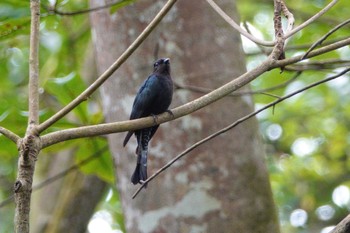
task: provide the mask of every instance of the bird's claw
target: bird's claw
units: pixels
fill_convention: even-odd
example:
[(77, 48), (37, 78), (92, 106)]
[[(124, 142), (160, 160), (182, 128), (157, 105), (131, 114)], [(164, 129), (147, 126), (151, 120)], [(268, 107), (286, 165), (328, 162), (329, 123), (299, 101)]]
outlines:
[(172, 116), (172, 118), (176, 118), (175, 117), (172, 111), (168, 109), (169, 110), (164, 111), (168, 113)]
[(158, 125), (158, 121), (157, 123), (158, 120), (158, 117), (156, 115), (152, 114), (150, 115), (153, 117), (153, 121), (155, 125)]

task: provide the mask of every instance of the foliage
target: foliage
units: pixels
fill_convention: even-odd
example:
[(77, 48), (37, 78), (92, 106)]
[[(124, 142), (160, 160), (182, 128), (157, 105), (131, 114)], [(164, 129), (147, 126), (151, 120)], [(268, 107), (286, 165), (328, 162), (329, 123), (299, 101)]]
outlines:
[[(81, 76), (84, 70), (91, 72), (91, 76), (95, 75), (93, 67), (88, 67), (86, 63), (91, 57), (92, 52), (89, 48), (90, 34), (90, 29), (88, 25), (88, 14), (71, 17), (64, 17), (48, 14), (46, 8), (48, 1), (42, 1), (42, 13), (40, 29), (41, 34), (40, 59), (40, 121), (42, 122), (59, 110), (85, 89), (88, 85), (89, 80)], [(25, 133), (27, 121), (27, 101), (28, 61), (30, 22), (29, 2), (19, 1), (1, 1), (0, 6), (0, 12), (4, 12), (0, 17), (0, 70), (2, 78), (2, 84), (0, 88), (0, 124), (8, 128), (21, 136)], [(54, 125), (47, 132), (67, 128), (100, 123), (104, 121), (99, 100), (96, 96), (92, 96), (89, 100), (81, 104), (65, 118)], [(12, 194), (12, 186), (16, 177), (17, 165), (17, 153), (16, 146), (1, 136), (0, 145), (0, 150), (2, 161), (0, 168), (0, 202)], [(86, 140), (75, 140), (44, 149), (40, 156), (45, 156), (69, 148), (78, 148), (73, 155), (78, 163), (97, 152), (108, 143), (103, 137)], [(87, 174), (95, 174), (112, 185), (114, 181), (113, 164), (108, 150), (80, 168)], [(0, 218), (1, 232), (12, 232), (13, 205), (4, 208), (0, 209)], [(87, 1), (66, 1), (58, 5), (66, 11), (72, 11), (84, 8), (88, 8)], [(119, 202), (114, 197), (114, 204)]]
[[(336, 225), (347, 213), (349, 209), (349, 185), (347, 172), (349, 168), (349, 134), (350, 126), (349, 122), (350, 102), (348, 98), (349, 94), (349, 75), (346, 75), (328, 83), (305, 92), (277, 105), (272, 111), (268, 111), (258, 116), (262, 134), (266, 143), (268, 161), (273, 192), (279, 209), (282, 226), (282, 232), (319, 232), (327, 226)], [(348, 16), (344, 9), (350, 6), (348, 1), (340, 1), (337, 5), (309, 27), (298, 34), (288, 42), (286, 56), (290, 57), (296, 54), (301, 54), (307, 50), (309, 46), (338, 24), (346, 20)], [(242, 16), (242, 20), (247, 21), (249, 25), (255, 25), (252, 29), (257, 31), (266, 39), (272, 39), (272, 18), (265, 14), (273, 10), (269, 1), (259, 1), (259, 8), (251, 8), (253, 1), (239, 1), (238, 5)], [(292, 91), (337, 73), (344, 68), (331, 66), (326, 69), (320, 66), (310, 69), (306, 69), (293, 81), (284, 87), (268, 92), (280, 96), (282, 96)], [(296, 0), (291, 4), (287, 1), (288, 6), (294, 15), (297, 25), (309, 18), (329, 2), (323, 1), (313, 1), (307, 2)], [(252, 84), (253, 89), (258, 90), (281, 84), (292, 78), (296, 73), (288, 70), (280, 74), (279, 71), (275, 70), (264, 75)], [(349, 48), (343, 48), (316, 58), (308, 60), (308, 62), (336, 60), (348, 60), (350, 53)], [(348, 36), (349, 26), (345, 26), (329, 37), (326, 42)], [(257, 108), (273, 100), (272, 96), (260, 95), (255, 95), (254, 98)], [(249, 56), (248, 64), (256, 64), (256, 59), (263, 55)], [(308, 45), (301, 49), (294, 49), (299, 45)], [(247, 54), (252, 53), (252, 48), (246, 48)], [(343, 192), (339, 192), (339, 187), (344, 187)], [(305, 216), (301, 210), (306, 211)], [(259, 51), (256, 47), (254, 51)]]
[[(309, 232), (309, 229), (317, 229), (336, 224), (348, 210), (350, 192), (347, 172), (350, 168), (349, 151), (350, 138), (349, 131), (350, 104), (348, 98), (350, 88), (347, 74), (341, 78), (298, 95), (276, 106), (273, 111), (266, 111), (259, 115), (260, 126), (267, 150), (267, 157), (274, 196), (279, 208), (283, 232)], [(40, 120), (45, 120), (59, 110), (88, 86), (87, 74), (94, 76), (94, 70), (87, 66), (87, 60), (91, 59), (90, 30), (87, 13), (67, 17), (47, 12), (48, 1), (42, 1), (42, 8), (40, 62), (41, 109)], [(20, 135), (24, 134), (27, 121), (27, 96), (29, 29), (30, 22), (29, 1), (13, 0), (3, 0), (0, 4), (0, 71), (2, 79), (0, 89), (0, 124)], [(301, 49), (294, 48), (300, 45), (310, 45), (336, 25), (347, 18), (350, 2), (341, 0), (335, 7), (305, 30), (299, 33), (288, 42), (286, 57), (307, 51), (308, 46)], [(255, 34), (269, 40), (273, 40), (272, 6), (271, 1), (238, 0), (238, 7), (243, 21), (248, 22), (249, 28)], [(63, 129), (67, 127), (101, 123), (103, 121), (102, 108), (97, 96), (93, 96), (62, 120), (57, 123), (50, 130)], [(15, 178), (17, 155), (16, 147), (1, 136), (0, 143), (1, 164), (0, 169), (0, 201), (10, 196)], [(269, 92), (279, 96), (338, 72), (341, 68), (334, 66), (326, 68), (319, 66), (313, 69), (303, 71), (296, 79), (283, 87)], [(79, 148), (74, 155), (78, 163), (108, 144), (104, 138), (97, 138), (89, 140), (78, 140), (60, 144), (44, 150), (41, 156), (66, 148), (73, 147)], [(80, 169), (87, 174), (94, 173), (106, 181), (113, 183), (112, 163), (110, 153), (105, 153), (97, 159)], [(295, 0), (290, 8), (298, 25), (318, 11), (328, 2), (320, 0), (309, 1)], [(296, 72), (286, 70), (281, 75), (278, 69), (265, 74), (252, 83), (252, 89), (258, 90), (281, 84), (292, 78)], [(101, 208), (106, 209), (113, 215), (119, 224), (117, 228), (123, 228), (120, 208), (110, 208), (120, 204), (116, 191), (112, 190), (112, 198), (101, 204)], [(89, 8), (86, 0), (59, 2), (58, 9), (65, 13)], [(350, 53), (349, 48), (345, 48), (308, 61), (346, 60)], [(259, 63), (264, 56), (257, 47), (245, 46), (248, 59), (248, 69)], [(13, 214), (11, 208), (0, 209), (1, 231), (10, 232)], [(253, 95), (257, 108), (273, 100), (272, 96), (262, 95)], [(349, 25), (335, 33), (327, 40), (332, 40), (348, 36)], [(111, 13), (122, 7), (135, 1), (125, 0), (111, 8)], [(340, 193), (343, 203), (335, 198), (340, 186), (346, 188)], [(301, 210), (306, 211), (308, 218), (305, 223), (301, 222), (303, 214)], [(290, 221), (295, 214), (299, 214), (299, 222)]]

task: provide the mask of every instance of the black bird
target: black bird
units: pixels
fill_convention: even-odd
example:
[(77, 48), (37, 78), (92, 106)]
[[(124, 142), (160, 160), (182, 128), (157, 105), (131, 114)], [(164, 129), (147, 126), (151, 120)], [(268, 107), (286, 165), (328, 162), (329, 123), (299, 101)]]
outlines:
[[(130, 120), (160, 114), (166, 111), (171, 113), (168, 109), (169, 105), (171, 104), (173, 92), (173, 84), (170, 73), (170, 62), (169, 58), (161, 58), (154, 63), (154, 69), (152, 74), (146, 79), (136, 95), (133, 105), (132, 111), (130, 116)], [(141, 183), (147, 179), (147, 166), (148, 144), (160, 125), (156, 125), (151, 127), (134, 131), (129, 131), (124, 139), (123, 146), (125, 146), (133, 134), (135, 134), (138, 145), (136, 149), (137, 159), (137, 164), (134, 172), (131, 178), (131, 182), (134, 184)]]

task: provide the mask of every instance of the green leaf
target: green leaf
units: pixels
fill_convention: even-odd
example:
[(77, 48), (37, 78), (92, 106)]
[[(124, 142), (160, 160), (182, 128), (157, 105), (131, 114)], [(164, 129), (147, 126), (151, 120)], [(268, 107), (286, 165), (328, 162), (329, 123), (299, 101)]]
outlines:
[[(63, 77), (57, 78), (51, 78), (47, 79), (47, 81), (44, 86), (47, 92), (56, 98), (62, 106), (69, 104), (75, 97), (85, 90), (86, 86), (82, 79), (75, 73), (73, 72)], [(74, 109), (73, 111), (80, 121), (82, 123), (88, 123), (88, 118), (87, 103), (83, 102)]]
[(114, 179), (113, 162), (111, 156), (109, 152), (108, 144), (106, 139), (96, 138), (91, 138), (83, 140), (79, 140), (79, 148), (76, 154), (76, 159), (77, 163), (88, 160), (90, 161), (79, 167), (81, 171), (87, 174), (94, 174), (110, 184), (114, 184)]

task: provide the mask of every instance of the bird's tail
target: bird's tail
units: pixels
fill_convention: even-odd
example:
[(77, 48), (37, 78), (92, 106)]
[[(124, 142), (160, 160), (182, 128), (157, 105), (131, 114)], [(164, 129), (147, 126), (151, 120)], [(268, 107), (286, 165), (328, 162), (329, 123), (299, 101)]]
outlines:
[(129, 131), (126, 136), (124, 140), (123, 145), (125, 147), (133, 133), (135, 133), (133, 131)]
[[(143, 183), (141, 182), (147, 180), (148, 176), (147, 175), (147, 166), (148, 148), (148, 144), (150, 140), (151, 131), (147, 129), (144, 129), (143, 131), (142, 129), (138, 142), (137, 156), (138, 155), (136, 168), (131, 178), (132, 183), (134, 184)], [(147, 185), (145, 185), (146, 189)]]
[(141, 182), (147, 180), (147, 151), (141, 150), (141, 151), (138, 155), (138, 159), (136, 167), (134, 172), (131, 178), (132, 183), (134, 184), (143, 183)]

